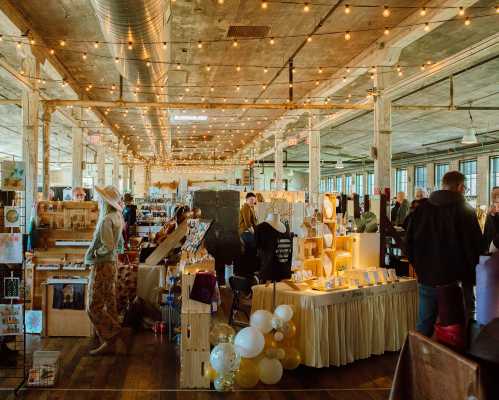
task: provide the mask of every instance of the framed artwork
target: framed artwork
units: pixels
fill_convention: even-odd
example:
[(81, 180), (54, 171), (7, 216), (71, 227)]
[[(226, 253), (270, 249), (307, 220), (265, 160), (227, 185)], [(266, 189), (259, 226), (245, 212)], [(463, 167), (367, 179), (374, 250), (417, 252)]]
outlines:
[(188, 219), (188, 233), (185, 241), (182, 247), (182, 250), (188, 251), (194, 254), (198, 249), (212, 224), (213, 220), (195, 219)]
[(10, 207), (6, 206), (8, 207), (4, 207), (4, 226), (7, 227), (19, 227), (21, 224), (21, 209), (16, 207)]
[(42, 331), (42, 322), (43, 324), (42, 311), (40, 310), (26, 310), (25, 315), (25, 319), (26, 333), (31, 334), (40, 334)]
[(21, 264), (23, 261), (23, 250), (22, 233), (0, 233), (0, 263), (7, 264)]
[(25, 189), (25, 163), (21, 161), (2, 161), (1, 166), (1, 189), (8, 191), (21, 191)]
[(16, 277), (13, 276), (12, 272), (10, 277), (5, 277), (4, 280), (4, 296), (2, 296), (6, 299), (12, 300), (16, 299), (16, 300), (20, 298), (20, 278)]

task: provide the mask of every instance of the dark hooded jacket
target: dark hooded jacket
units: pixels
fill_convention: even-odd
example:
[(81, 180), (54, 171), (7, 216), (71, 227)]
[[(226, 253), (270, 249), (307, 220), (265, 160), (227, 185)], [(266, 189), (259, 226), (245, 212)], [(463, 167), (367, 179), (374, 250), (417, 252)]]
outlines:
[(409, 259), (416, 271), (419, 283), (433, 287), (458, 281), (475, 284), (475, 267), (478, 263), (483, 241), (480, 227), (475, 212), (460, 193), (446, 190), (441, 190), (432, 193), (429, 199), (414, 210), (410, 219), (407, 234), (407, 250)]

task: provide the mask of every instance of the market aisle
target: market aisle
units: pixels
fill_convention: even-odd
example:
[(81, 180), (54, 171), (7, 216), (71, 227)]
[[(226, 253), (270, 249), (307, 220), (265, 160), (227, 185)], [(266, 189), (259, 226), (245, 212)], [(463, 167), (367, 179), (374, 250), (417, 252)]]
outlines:
[(255, 391), (258, 395), (258, 399), (286, 399), (377, 400), (387, 399), (397, 358), (396, 352), (359, 361), (341, 368), (318, 369), (301, 367), (294, 371), (288, 371), (279, 384), (271, 387), (257, 386), (254, 391), (241, 391), (227, 394), (205, 391), (178, 391), (178, 362), (175, 347), (167, 343), (162, 336), (156, 337), (148, 332), (142, 332), (134, 336), (130, 356), (105, 356), (95, 357), (87, 356), (93, 342), (89, 339), (59, 338), (40, 339), (36, 337), (32, 341), (32, 349), (61, 350), (63, 358), (62, 372), (56, 389), (23, 391), (20, 398), (25, 399), (89, 400), (93, 399), (114, 400), (171, 399), (196, 400), (230, 398), (245, 400), (255, 400)]

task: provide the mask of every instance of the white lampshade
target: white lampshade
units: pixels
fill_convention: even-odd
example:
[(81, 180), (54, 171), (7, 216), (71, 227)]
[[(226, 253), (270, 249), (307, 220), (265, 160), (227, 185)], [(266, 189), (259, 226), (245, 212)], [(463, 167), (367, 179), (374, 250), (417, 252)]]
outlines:
[(336, 164), (336, 169), (342, 169), (344, 168), (342, 160), (341, 159), (337, 161)]
[(462, 144), (477, 144), (478, 142), (476, 135), (476, 131), (475, 131), (474, 127), (470, 127), (465, 133), (461, 141)]

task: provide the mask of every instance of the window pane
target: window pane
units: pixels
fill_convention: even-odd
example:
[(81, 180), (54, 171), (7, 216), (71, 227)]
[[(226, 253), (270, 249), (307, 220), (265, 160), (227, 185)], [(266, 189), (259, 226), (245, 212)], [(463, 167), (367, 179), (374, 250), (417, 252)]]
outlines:
[(499, 186), (499, 156), (495, 157), (491, 157), (490, 160), (490, 166), (489, 171), (490, 169), (489, 190), (489, 197), (491, 192), (494, 187)]
[(441, 188), (441, 183), (442, 179), (446, 172), (448, 172), (449, 168), (449, 164), (447, 163), (443, 163), (445, 164), (436, 164), (435, 167), (435, 187), (437, 190)]
[(460, 162), (460, 171), (464, 174), (465, 178), (465, 182), (466, 190), (465, 195), (468, 201), (471, 205), (476, 206), (477, 188), (477, 160), (466, 160)]
[(374, 195), (374, 173), (372, 172), (368, 172), (367, 179), (367, 194), (370, 195)]
[(336, 192), (341, 193), (342, 193), (342, 187), (343, 181), (342, 176), (337, 176), (336, 179)]
[(351, 194), (352, 178), (352, 176), (351, 175), (347, 175), (345, 179), (345, 191), (347, 194)]
[(363, 174), (357, 174), (355, 177), (355, 193), (359, 195), (359, 196), (363, 196), (364, 195), (363, 180)]
[(402, 192), (407, 193), (407, 169), (403, 168), (400, 168), (396, 170), (396, 192)]
[(415, 169), (414, 186), (415, 190), (419, 188), (425, 190), (426, 192), (427, 186), (427, 171), (426, 166), (416, 166)]

